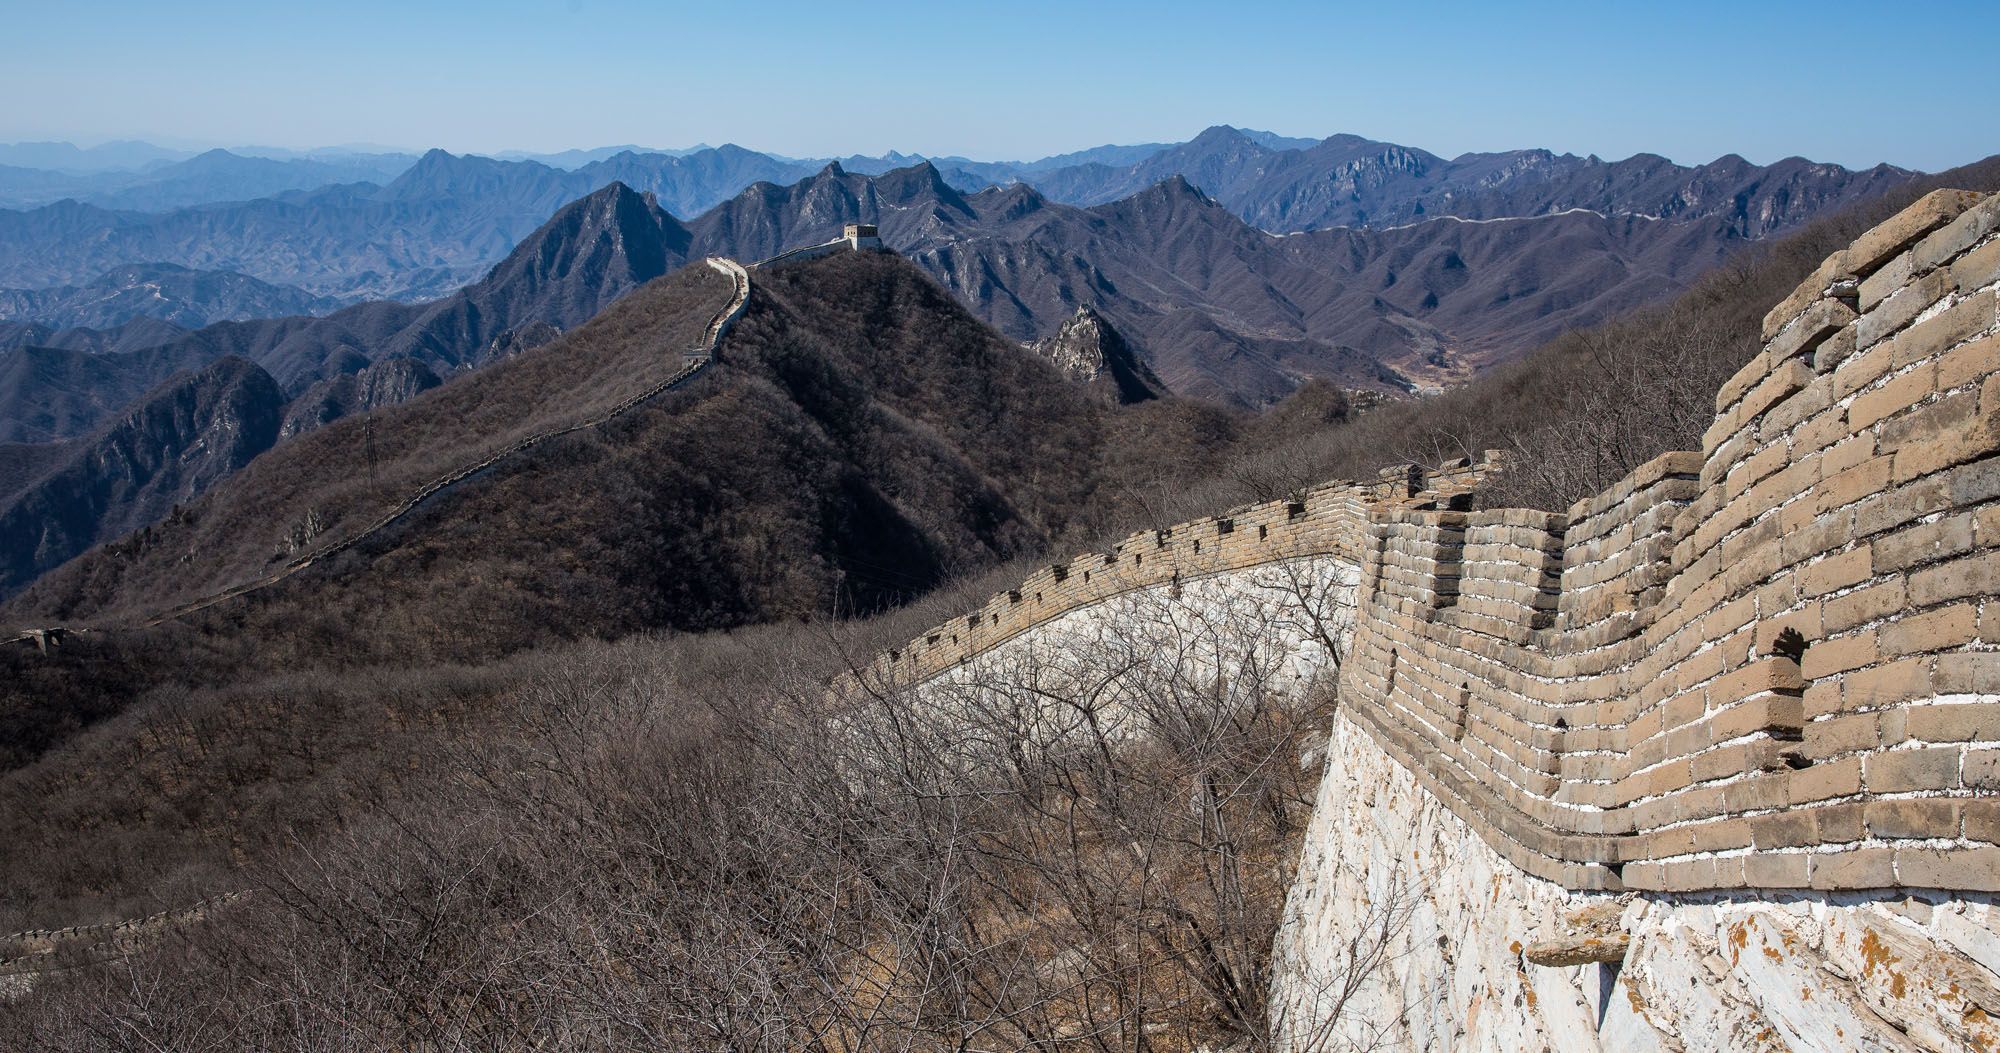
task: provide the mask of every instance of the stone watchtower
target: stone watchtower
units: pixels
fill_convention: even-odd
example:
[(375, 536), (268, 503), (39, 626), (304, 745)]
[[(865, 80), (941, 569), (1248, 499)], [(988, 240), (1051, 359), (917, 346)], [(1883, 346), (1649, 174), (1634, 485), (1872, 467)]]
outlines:
[(851, 223), (844, 225), (843, 236), (851, 250), (878, 249), (883, 246), (879, 236), (878, 227), (874, 224)]

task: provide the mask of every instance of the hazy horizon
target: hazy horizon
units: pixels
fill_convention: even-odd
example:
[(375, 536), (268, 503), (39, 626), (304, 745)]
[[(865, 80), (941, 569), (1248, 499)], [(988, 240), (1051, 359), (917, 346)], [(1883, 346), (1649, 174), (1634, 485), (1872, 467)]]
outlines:
[[(418, 156), (437, 148), (458, 156), (542, 158), (570, 153), (586, 153), (621, 147), (637, 147), (645, 151), (681, 153), (730, 145), (780, 158), (804, 160), (829, 159), (857, 156), (881, 157), (890, 152), (912, 157), (937, 158), (956, 157), (978, 163), (1030, 162), (1103, 147), (1130, 147), (1154, 143), (1174, 144), (1190, 141), (1213, 125), (1204, 126), (1160, 139), (1103, 140), (1021, 155), (1004, 156), (990, 152), (946, 152), (899, 146), (870, 150), (851, 149), (827, 153), (810, 153), (729, 140), (707, 143), (602, 142), (535, 148), (507, 145), (483, 149), (455, 149), (432, 145), (405, 145), (365, 142), (283, 145), (275, 143), (203, 140), (141, 134), (0, 140), (0, 149), (33, 145), (70, 145), (84, 151), (115, 144), (139, 144), (191, 155), (219, 149), (240, 154), (264, 152), (300, 155), (395, 154)], [(1591, 155), (1612, 163), (1640, 154), (1658, 154), (1677, 164), (1694, 168), (1734, 153), (1756, 165), (1768, 165), (1792, 156), (1860, 170), (1882, 163), (1923, 171), (1939, 171), (1981, 159), (1985, 154), (1927, 168), (1886, 160), (1853, 163), (1801, 154), (1760, 155), (1732, 149), (1709, 156), (1673, 156), (1654, 149), (1614, 154), (1599, 151), (1554, 149), (1532, 141), (1492, 150), (1449, 150), (1388, 135), (1363, 135), (1367, 138), (1424, 150), (1449, 160), (1465, 154), (1541, 148), (1552, 149), (1558, 154)], [(1317, 134), (1276, 130), (1238, 122), (1222, 122), (1239, 130), (1268, 132), (1288, 138), (1320, 140), (1340, 134), (1360, 134), (1338, 129)]]
[[(1342, 132), (1419, 147), (1443, 155), (1535, 147), (1614, 160), (1645, 152), (1696, 165), (1732, 153), (1761, 164), (1792, 155), (1859, 168), (1883, 162), (1935, 172), (1994, 153), (1999, 136), (1973, 122), (1912, 120), (1944, 99), (1977, 99), (2000, 91), (2000, 72), (1983, 63), (1948, 64), (1911, 78), (1937, 45), (1931, 26), (1975, 20), (1980, 8), (1955, 0), (1933, 18), (1894, 20), (1863, 4), (1681, 5), (1668, 20), (1653, 11), (1566, 3), (1521, 8), (1444, 4), (1416, 15), (1372, 7), (1276, 2), (1232, 9), (1223, 20), (1208, 6), (1114, 2), (1080, 10), (1035, 1), (997, 12), (901, 2), (842, 9), (774, 0), (749, 24), (735, 10), (661, 10), (620, 0), (407, 6), (360, 0), (329, 21), (322, 13), (216, 0), (166, 8), (118, 1), (89, 10), (19, 4), (8, 19), (19, 46), (0, 78), (14, 105), (0, 116), (0, 142), (141, 140), (183, 149), (259, 146), (303, 151), (346, 142), (467, 153), (551, 153), (626, 143), (673, 148), (726, 142), (797, 158), (897, 152), (1021, 161), (1103, 145), (1182, 140), (1221, 123), (1316, 139)], [(1837, 104), (1841, 120), (1813, 119)]]

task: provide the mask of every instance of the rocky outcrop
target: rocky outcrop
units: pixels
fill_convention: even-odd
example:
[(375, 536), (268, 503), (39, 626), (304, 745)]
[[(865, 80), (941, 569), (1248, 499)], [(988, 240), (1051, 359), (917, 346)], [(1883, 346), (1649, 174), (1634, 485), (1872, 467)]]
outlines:
[(376, 363), (361, 370), (317, 383), (286, 407), (279, 438), (286, 439), (307, 432), (343, 417), (403, 402), (443, 382), (425, 363), (409, 358), (395, 358)]
[(1165, 386), (1116, 330), (1092, 308), (1084, 305), (1050, 337), (1030, 344), (1030, 349), (1055, 364), (1065, 375), (1090, 389), (1099, 399), (1118, 406), (1164, 397)]

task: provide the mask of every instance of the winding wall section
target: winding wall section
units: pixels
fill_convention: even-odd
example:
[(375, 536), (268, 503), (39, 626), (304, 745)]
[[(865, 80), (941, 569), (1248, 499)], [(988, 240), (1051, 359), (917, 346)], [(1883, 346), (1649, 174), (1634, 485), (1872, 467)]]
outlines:
[[(719, 257), (707, 257), (707, 265), (729, 277), (734, 285), (731, 298), (713, 317), (696, 347), (682, 351), (683, 367), (659, 383), (586, 420), (530, 435), (488, 456), (430, 481), (366, 526), (344, 538), (297, 557), (270, 574), (188, 602), (138, 622), (143, 626), (157, 625), (276, 584), (321, 561), (353, 547), (401, 521), (434, 496), (483, 473), (514, 456), (559, 437), (603, 425), (664, 394), (686, 384), (711, 364), (723, 338), (748, 306), (751, 287), (748, 269), (735, 261)], [(6, 642), (35, 642), (37, 631), (28, 631)]]
[(1054, 565), (856, 674), (868, 687), (914, 684), (1053, 617), (1129, 589), (1310, 554), (1352, 560), (1362, 575), (1355, 637), (1341, 673), (1343, 712), (1515, 867), (1574, 890), (2000, 890), (2000, 529), (2000, 197), (1946, 190), (1930, 195), (1837, 253), (1765, 319), (1765, 349), (1722, 389), (1702, 453), (1667, 453), (1566, 514), (1472, 510), (1468, 493), (1492, 463), (1391, 471), (1370, 485), (1331, 483), (1291, 501), (1247, 507)]

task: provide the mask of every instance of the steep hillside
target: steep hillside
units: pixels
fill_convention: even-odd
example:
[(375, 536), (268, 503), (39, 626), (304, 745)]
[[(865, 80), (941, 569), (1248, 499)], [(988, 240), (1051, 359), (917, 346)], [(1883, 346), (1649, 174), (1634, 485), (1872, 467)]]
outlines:
[[(286, 406), (279, 438), (287, 439), (344, 417), (368, 412), (406, 401), (442, 383), (442, 379), (425, 363), (411, 358), (390, 358), (372, 364), (354, 373), (345, 373), (315, 383)], [(536, 345), (556, 336), (552, 330), (545, 339), (537, 340)]]
[(1051, 338), (1033, 343), (1030, 349), (1047, 359), (1072, 380), (1082, 384), (1099, 399), (1118, 406), (1162, 398), (1166, 393), (1165, 386), (1115, 329), (1087, 305), (1079, 307), (1075, 316), (1063, 324)]
[[(383, 410), (338, 421), (279, 446), (154, 528), (85, 554), (3, 609), (6, 623), (75, 617), (103, 626), (44, 656), (18, 645), (0, 651), (0, 833), (36, 852), (0, 857), (0, 917), (73, 916), (231, 879), (226, 871), (361, 813), (398, 781), (435, 769), (427, 744), (491, 722), (500, 697), (536, 668), (562, 675), (540, 658), (488, 660), (579, 638), (811, 617), (810, 637), (827, 619), (900, 602), (955, 575), (1101, 528), (1084, 510), (1104, 491), (1093, 472), (1107, 413), (1043, 360), (985, 328), (906, 260), (865, 253), (758, 272), (751, 301), (713, 365), (691, 383), (602, 426), (548, 441), (429, 501), (387, 533), (265, 590), (149, 629), (119, 619), (259, 573), (299, 548), (328, 544), (429, 479), (509, 445), (522, 433), (588, 415), (667, 375), (731, 290), (708, 266), (688, 267), (646, 285), (566, 336)], [(175, 752), (161, 718), (223, 728), (211, 753)], [(87, 844), (60, 835), (82, 825), (98, 832)]]
[[(481, 365), (542, 342), (593, 317), (604, 305), (686, 261), (690, 241), (686, 230), (650, 200), (618, 183), (562, 207), (479, 281), (437, 302), (415, 305), (383, 301), (359, 305), (320, 318), (294, 317), (223, 323), (176, 335), (143, 353), (92, 358), (43, 352), (0, 352), (0, 439), (43, 441), (81, 435), (133, 396), (182, 368), (234, 354), (264, 367), (291, 393), (305, 395), (310, 387), (389, 359), (408, 358), (441, 375)], [(343, 403), (320, 400), (322, 410)]]
[(522, 437), (590, 414), (670, 376), (728, 292), (727, 282), (706, 267), (684, 268), (648, 286), (645, 295), (570, 336), (362, 418), (345, 418), (282, 445), (188, 508), (178, 525), (154, 530), (153, 541), (121, 556), (95, 553), (40, 582), (22, 601), (41, 595), (69, 597), (50, 606), (59, 611), (152, 611), (258, 576), (278, 561), (359, 528), (429, 481), (460, 465), (488, 457)]
[(225, 358), (196, 371), (184, 373), (144, 396), (98, 433), (64, 444), (33, 480), (0, 500), (0, 596), (11, 595), (34, 578), (100, 542), (146, 526), (238, 470), (277, 441), (285, 399), (273, 379), (261, 369), (239, 358)]
[(203, 272), (168, 264), (135, 264), (114, 269), (83, 285), (24, 290), (0, 290), (0, 319), (41, 324), (54, 329), (111, 329), (141, 319), (154, 319), (190, 329), (224, 321), (329, 313), (339, 304), (294, 288), (274, 285), (234, 272)]
[(178, 371), (202, 365), (213, 357), (196, 348), (178, 346), (120, 353), (101, 353), (85, 349), (63, 349), (31, 345), (0, 351), (0, 441), (26, 443), (55, 442), (87, 434), (150, 389)]
[(1369, 478), (1383, 464), (1436, 462), (1498, 448), (1511, 452), (1511, 467), (1482, 492), (1495, 507), (1529, 507), (1558, 511), (1607, 487), (1655, 456), (1671, 450), (1699, 449), (1720, 386), (1757, 353), (1763, 313), (1790, 294), (1827, 256), (1932, 189), (2000, 190), (2000, 155), (1917, 181), (1756, 248), (1672, 299), (1551, 340), (1531, 353), (1432, 398), (1389, 402), (1341, 426), (1272, 432), (1268, 445), (1240, 448), (1206, 485), (1182, 496), (1177, 507), (1183, 518), (1332, 478)]
[[(625, 632), (652, 627), (706, 628), (816, 611), (871, 609), (917, 594), (960, 570), (1034, 549), (1065, 528), (1087, 489), (1098, 424), (1088, 399), (1037, 357), (992, 335), (906, 262), (871, 253), (769, 272), (711, 374), (604, 427), (575, 434), (503, 463), (474, 483), (428, 504), (404, 527), (249, 601), (242, 612), (272, 638), (333, 631), (362, 653), (399, 638), (444, 655), (493, 653), (543, 636)], [(278, 560), (341, 537), (432, 477), (557, 421), (579, 417), (670, 372), (716, 306), (718, 279), (706, 268), (688, 268), (627, 298), (575, 333), (380, 412), (340, 421), (279, 447), (142, 539), (85, 557), (47, 577), (8, 607), (10, 618), (105, 621), (156, 610), (261, 574)]]

